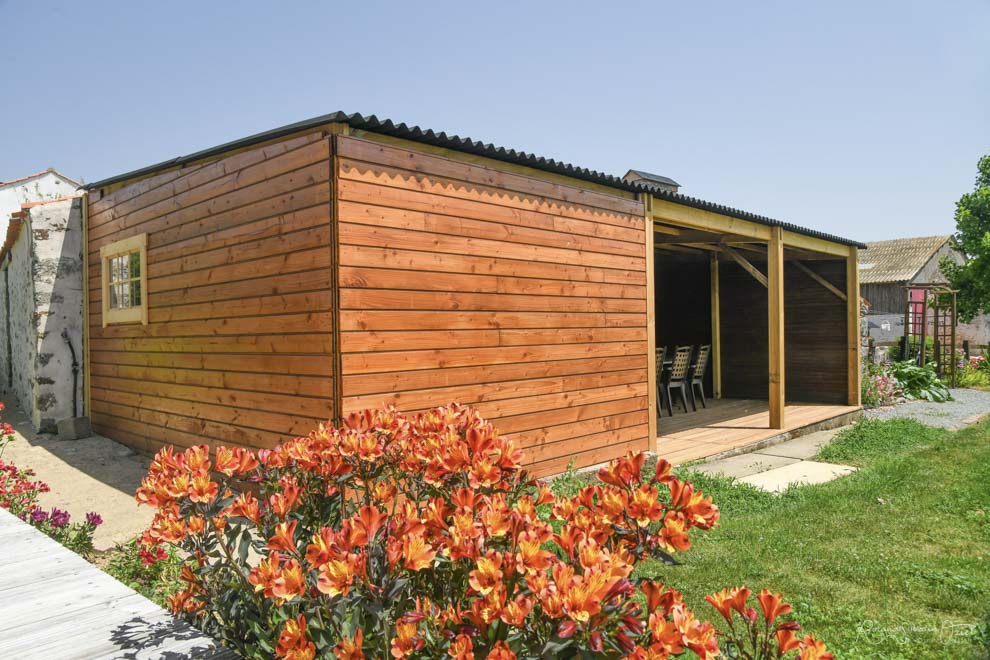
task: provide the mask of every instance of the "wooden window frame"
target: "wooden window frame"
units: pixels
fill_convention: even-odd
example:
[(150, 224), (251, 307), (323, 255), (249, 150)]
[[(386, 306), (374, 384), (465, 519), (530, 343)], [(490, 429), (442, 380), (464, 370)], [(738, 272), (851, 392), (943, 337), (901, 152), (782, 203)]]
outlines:
[[(146, 325), (148, 321), (147, 268), (147, 234), (143, 233), (100, 247), (101, 271), (102, 309), (102, 321), (103, 327), (115, 324), (139, 324)], [(129, 254), (139, 252), (140, 273), (139, 278), (141, 292), (141, 300), (140, 305), (127, 308), (110, 308), (110, 283), (109, 262), (113, 258)]]

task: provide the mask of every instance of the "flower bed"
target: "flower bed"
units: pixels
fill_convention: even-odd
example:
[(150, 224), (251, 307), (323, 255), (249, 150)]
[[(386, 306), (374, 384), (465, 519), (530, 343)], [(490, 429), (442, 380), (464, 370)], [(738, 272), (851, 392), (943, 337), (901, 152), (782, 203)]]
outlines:
[(556, 496), (521, 470), (522, 452), (471, 409), (453, 405), (410, 416), (385, 409), (350, 415), (340, 429), (327, 426), (267, 451), (219, 447), (213, 457), (204, 445), (179, 452), (166, 447), (156, 457), (136, 497), (158, 511), (142, 542), (151, 561), (163, 546), (181, 550), (188, 558), (181, 572), (186, 588), (171, 599), (171, 606), (247, 657), (429, 658), (668, 657), (688, 652), (710, 659), (722, 650), (737, 657), (776, 658), (795, 652), (803, 659), (832, 657), (813, 636), (800, 637), (781, 596), (763, 589), (754, 601), (745, 586), (723, 590), (706, 598), (728, 623), (722, 631), (696, 616), (678, 593), (659, 582), (633, 580), (636, 563), (649, 557), (668, 561), (691, 546), (690, 532), (716, 526), (720, 512), (710, 499), (674, 475), (664, 460), (645, 478), (641, 470), (645, 454), (630, 454), (598, 472), (598, 482), (569, 497)]
[[(33, 478), (35, 474), (32, 470), (18, 467), (0, 459), (0, 507), (8, 510), (22, 520), (39, 529), (68, 548), (82, 554), (90, 553), (93, 549), (92, 540), (94, 531), (102, 522), (102, 518), (95, 512), (87, 513), (84, 521), (72, 523), (70, 513), (56, 507), (46, 510), (38, 503), (39, 495), (50, 491), (49, 485)], [(0, 422), (0, 457), (3, 450), (14, 438), (14, 430), (7, 422)], [(0, 412), (5, 408), (0, 403)]]

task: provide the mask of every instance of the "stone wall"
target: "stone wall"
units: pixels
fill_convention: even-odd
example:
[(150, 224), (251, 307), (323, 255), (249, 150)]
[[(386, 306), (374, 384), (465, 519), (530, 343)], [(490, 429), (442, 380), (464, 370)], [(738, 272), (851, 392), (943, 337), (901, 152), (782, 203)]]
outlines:
[[(71, 198), (57, 201), (25, 205), (21, 228), (4, 261), (5, 292), (9, 295), (10, 313), (0, 332), (0, 345), (3, 362), (4, 389), (14, 394), (25, 410), (30, 412), (37, 430), (52, 432), (60, 419), (81, 415), (83, 402), (82, 338), (83, 310), (81, 199)], [(74, 345), (80, 372), (75, 380), (75, 410), (73, 399), (72, 356), (63, 331)], [(9, 327), (9, 349), (4, 345)]]

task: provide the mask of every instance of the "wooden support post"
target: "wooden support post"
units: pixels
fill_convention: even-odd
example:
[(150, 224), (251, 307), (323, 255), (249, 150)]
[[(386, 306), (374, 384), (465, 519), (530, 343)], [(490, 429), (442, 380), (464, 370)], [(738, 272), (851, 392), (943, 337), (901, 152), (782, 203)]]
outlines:
[(655, 312), (655, 254), (654, 250), (653, 211), (652, 206), (653, 196), (649, 193), (640, 193), (643, 203), (646, 226), (645, 237), (646, 260), (647, 344), (647, 372), (648, 416), (649, 450), (657, 453), (657, 420), (658, 412), (657, 403), (656, 325)]
[(710, 292), (711, 316), (711, 348), (713, 383), (713, 396), (716, 400), (721, 398), (721, 377), (720, 302), (719, 271), (718, 253), (710, 256), (710, 277), (711, 281)]
[(954, 291), (952, 294), (951, 313), (951, 346), (949, 359), (951, 371), (951, 387), (957, 387), (957, 365), (956, 346), (957, 338), (956, 334), (957, 318), (957, 295)]
[[(858, 247), (849, 247), (849, 255), (846, 260), (847, 328), (847, 342), (848, 346), (847, 367), (848, 380), (847, 389), (847, 399), (848, 405), (861, 406), (861, 373), (860, 304), (858, 260)], [(907, 341), (907, 326), (904, 334)]]
[(919, 353), (918, 364), (923, 367), (927, 364), (927, 349), (928, 325), (927, 321), (928, 313), (928, 294), (927, 290), (922, 290), (921, 319), (921, 328), (919, 342)]
[(83, 263), (82, 273), (83, 277), (83, 330), (82, 334), (83, 368), (82, 372), (83, 380), (83, 416), (91, 416), (91, 388), (90, 343), (90, 295), (88, 226), (89, 214), (90, 192), (84, 192), (81, 198), (81, 232)]
[(784, 260), (782, 227), (773, 227), (768, 248), (768, 275), (767, 280), (769, 321), (768, 325), (769, 345), (769, 416), (771, 429), (780, 429), (784, 428), (785, 388), (784, 296)]

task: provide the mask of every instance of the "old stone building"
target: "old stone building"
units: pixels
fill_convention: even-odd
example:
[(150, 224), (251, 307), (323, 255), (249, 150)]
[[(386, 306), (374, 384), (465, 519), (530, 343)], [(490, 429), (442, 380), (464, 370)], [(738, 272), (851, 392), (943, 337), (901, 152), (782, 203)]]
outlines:
[(65, 197), (57, 199), (25, 203), (11, 215), (0, 254), (0, 308), (4, 317), (0, 327), (0, 388), (6, 394), (14, 396), (23, 409), (31, 415), (35, 429), (44, 432), (54, 432), (59, 421), (82, 415), (83, 395), (82, 369), (83, 345), (82, 205), (80, 197)]

